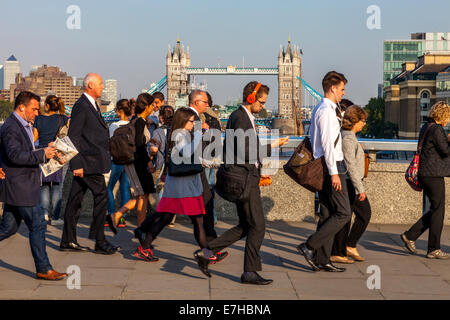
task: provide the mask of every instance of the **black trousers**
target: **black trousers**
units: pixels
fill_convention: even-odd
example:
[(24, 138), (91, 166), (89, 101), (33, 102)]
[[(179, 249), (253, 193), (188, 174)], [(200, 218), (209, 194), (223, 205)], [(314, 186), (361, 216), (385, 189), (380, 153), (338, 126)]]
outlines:
[(87, 175), (82, 178), (80, 177), (74, 177), (65, 211), (64, 220), (64, 225), (62, 237), (62, 242), (77, 242), (76, 229), (80, 214), (82, 201), (85, 194), (88, 189), (92, 192), (94, 199), (93, 217), (90, 228), (89, 238), (99, 241), (105, 240), (104, 229), (105, 217), (106, 217), (108, 201), (107, 189), (104, 177), (102, 174), (97, 174), (93, 175)]
[(249, 190), (249, 199), (245, 202), (240, 202), (236, 203), (237, 211), (239, 219), (239, 224), (223, 233), (222, 235), (208, 243), (208, 247), (215, 253), (229, 246), (242, 238), (246, 237), (244, 261), (244, 272), (261, 271), (262, 269), (261, 260), (259, 251), (265, 234), (265, 222), (260, 192), (259, 184), (260, 176), (257, 168), (250, 172), (250, 180), (247, 187)]
[(319, 192), (319, 197), (320, 205), (326, 207), (327, 210), (322, 210), (316, 232), (308, 238), (307, 243), (308, 246), (316, 250), (316, 263), (321, 264), (326, 264), (330, 262), (330, 257), (335, 234), (341, 230), (343, 226), (349, 222), (351, 218), (351, 208), (347, 189), (346, 178), (346, 174), (339, 174), (342, 187), (341, 191), (337, 191), (332, 187), (331, 180), (331, 176), (327, 174), (324, 181), (324, 185), (322, 191)]
[(336, 256), (347, 256), (346, 247), (356, 247), (357, 243), (365, 231), (370, 221), (371, 215), (371, 209), (369, 201), (367, 197), (361, 202), (357, 197), (355, 189), (350, 179), (346, 180), (348, 190), (350, 203), (352, 207), (352, 210), (355, 214), (355, 220), (351, 228), (351, 220), (335, 235), (334, 242), (331, 255)]
[(445, 213), (445, 183), (443, 177), (419, 177), (419, 181), (422, 183), (423, 189), (431, 204), (430, 206), (430, 210), (417, 221), (405, 234), (409, 240), (415, 241), (429, 228), (428, 247), (428, 253), (441, 248), (440, 247), (440, 240), (442, 232)]
[(217, 234), (214, 227), (214, 199), (207, 179), (204, 170), (200, 175), (202, 183), (203, 189), (202, 196), (205, 208), (205, 214), (203, 217), (203, 225), (205, 230), (206, 238), (208, 242), (213, 240), (213, 239), (217, 238)]

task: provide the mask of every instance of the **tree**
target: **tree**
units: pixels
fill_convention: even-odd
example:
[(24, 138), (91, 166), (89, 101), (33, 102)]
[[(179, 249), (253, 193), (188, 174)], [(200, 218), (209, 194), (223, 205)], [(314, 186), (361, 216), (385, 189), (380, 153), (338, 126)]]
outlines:
[(361, 134), (363, 137), (374, 138), (396, 138), (398, 135), (398, 126), (393, 123), (385, 121), (385, 103), (384, 98), (371, 98), (368, 103), (364, 108), (368, 115), (367, 124), (362, 131)]
[(13, 112), (14, 106), (10, 101), (4, 100), (2, 101), (0, 101), (0, 120), (2, 120), (2, 121), (9, 117), (12, 112)]

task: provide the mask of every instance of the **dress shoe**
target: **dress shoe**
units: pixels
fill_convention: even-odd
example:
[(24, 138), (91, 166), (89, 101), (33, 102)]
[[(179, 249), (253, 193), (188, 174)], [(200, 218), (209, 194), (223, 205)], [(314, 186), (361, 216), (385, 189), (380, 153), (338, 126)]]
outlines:
[(271, 279), (265, 279), (260, 276), (257, 272), (244, 272), (241, 276), (241, 283), (251, 284), (260, 285), (267, 285), (272, 283), (274, 281)]
[(36, 273), (36, 275), (37, 279), (48, 280), (54, 281), (61, 280), (67, 277), (67, 274), (65, 273), (59, 273), (52, 269), (45, 273)]
[(194, 252), (194, 257), (200, 269), (207, 277), (211, 277), (211, 275), (209, 272), (208, 267), (209, 263), (209, 259), (205, 257), (201, 249)]
[(331, 256), (330, 259), (331, 262), (336, 263), (349, 264), (353, 264), (354, 262), (355, 261), (345, 256)]
[(79, 252), (85, 252), (90, 250), (90, 248), (88, 247), (82, 246), (77, 243), (73, 242), (71, 242), (65, 243), (61, 242), (60, 247), (60, 251), (64, 251)]
[(106, 221), (108, 224), (108, 226), (112, 232), (116, 235), (117, 233), (117, 229), (113, 222), (111, 215), (112, 214), (107, 214), (106, 217)]
[(346, 247), (346, 250), (347, 256), (351, 257), (354, 260), (360, 262), (365, 261), (365, 259), (361, 256), (356, 248), (348, 247)]
[(109, 243), (109, 242), (105, 240), (103, 241), (97, 241), (95, 245), (95, 249), (94, 253), (98, 254), (102, 254), (109, 255), (113, 254), (117, 251), (117, 247), (114, 246)]
[(400, 235), (402, 241), (404, 242), (405, 246), (409, 252), (414, 253), (412, 254), (416, 253), (415, 241), (410, 240), (406, 237), (405, 233), (404, 233)]
[(297, 248), (297, 249), (301, 255), (302, 254), (310, 265), (312, 267), (313, 271), (319, 271), (320, 269), (316, 263), (314, 262), (316, 255), (316, 254), (315, 250), (311, 250), (307, 248), (306, 243), (301, 243)]
[(331, 262), (327, 264), (320, 264), (319, 266), (320, 270), (326, 271), (329, 272), (343, 272), (347, 269), (334, 266)]

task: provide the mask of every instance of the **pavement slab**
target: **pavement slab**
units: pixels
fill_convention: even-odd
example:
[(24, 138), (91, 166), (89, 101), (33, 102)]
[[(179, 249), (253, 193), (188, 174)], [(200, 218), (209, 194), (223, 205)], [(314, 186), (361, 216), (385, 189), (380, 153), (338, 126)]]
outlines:
[[(69, 289), (74, 285), (75, 274), (71, 274), (68, 280), (52, 282), (35, 279), (34, 265), (29, 245), (28, 232), (25, 225), (21, 225), (17, 234), (0, 242), (0, 299), (36, 299), (65, 300), (91, 299), (136, 300), (330, 300), (375, 300), (394, 299), (417, 300), (450, 300), (450, 260), (426, 260), (427, 232), (417, 240), (418, 254), (412, 255), (406, 251), (399, 237), (410, 226), (370, 224), (358, 245), (358, 250), (367, 261), (342, 266), (348, 269), (342, 273), (313, 272), (303, 256), (298, 253), (296, 247), (315, 231), (316, 226), (312, 219), (304, 222), (267, 221), (265, 237), (260, 251), (263, 267), (261, 276), (275, 280), (271, 285), (263, 286), (241, 284), (240, 279), (243, 269), (245, 240), (240, 240), (225, 250), (230, 254), (226, 259), (209, 267), (213, 278), (208, 278), (201, 273), (193, 257), (193, 252), (199, 248), (193, 236), (192, 225), (189, 219), (182, 217), (176, 220), (175, 228), (165, 228), (154, 242), (154, 254), (161, 260), (150, 263), (132, 256), (138, 245), (133, 233), (136, 221), (134, 217), (129, 217), (125, 228), (121, 228), (115, 237), (106, 227), (105, 232), (108, 241), (120, 246), (120, 251), (113, 255), (99, 255), (92, 252), (60, 252), (59, 248), (62, 226), (47, 226), (47, 251), (53, 267), (60, 272), (65, 272), (69, 266), (79, 267), (79, 289)], [(90, 221), (89, 217), (82, 217), (78, 226), (78, 242), (93, 249), (94, 241), (88, 239)], [(369, 289), (368, 282), (373, 266), (380, 269), (380, 287)], [(219, 235), (235, 225), (237, 221), (219, 221), (215, 228)], [(442, 248), (450, 252), (450, 227), (445, 226), (442, 237)]]

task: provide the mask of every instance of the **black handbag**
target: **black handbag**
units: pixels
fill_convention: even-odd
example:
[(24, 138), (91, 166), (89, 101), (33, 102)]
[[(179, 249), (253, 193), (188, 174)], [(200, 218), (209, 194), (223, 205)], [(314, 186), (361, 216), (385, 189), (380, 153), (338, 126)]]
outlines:
[[(221, 165), (217, 173), (217, 181), (215, 186), (215, 190), (222, 198), (226, 200), (234, 203), (239, 202), (244, 202), (248, 200), (249, 196), (249, 192), (248, 183), (250, 175), (248, 169), (244, 167), (232, 165)], [(245, 173), (243, 174), (244, 169)]]
[(188, 164), (183, 163), (179, 164), (175, 164), (172, 160), (169, 161), (168, 170), (168, 175), (171, 176), (175, 176), (177, 177), (194, 175), (202, 172), (203, 168), (201, 164), (188, 163)]
[(195, 163), (194, 159), (194, 154), (192, 154), (190, 163), (184, 163), (176, 164), (172, 161), (171, 157), (172, 149), (171, 149), (166, 152), (167, 173), (169, 176), (173, 176), (178, 177), (194, 175), (202, 172), (203, 171), (203, 167), (201, 163), (197, 164)]

